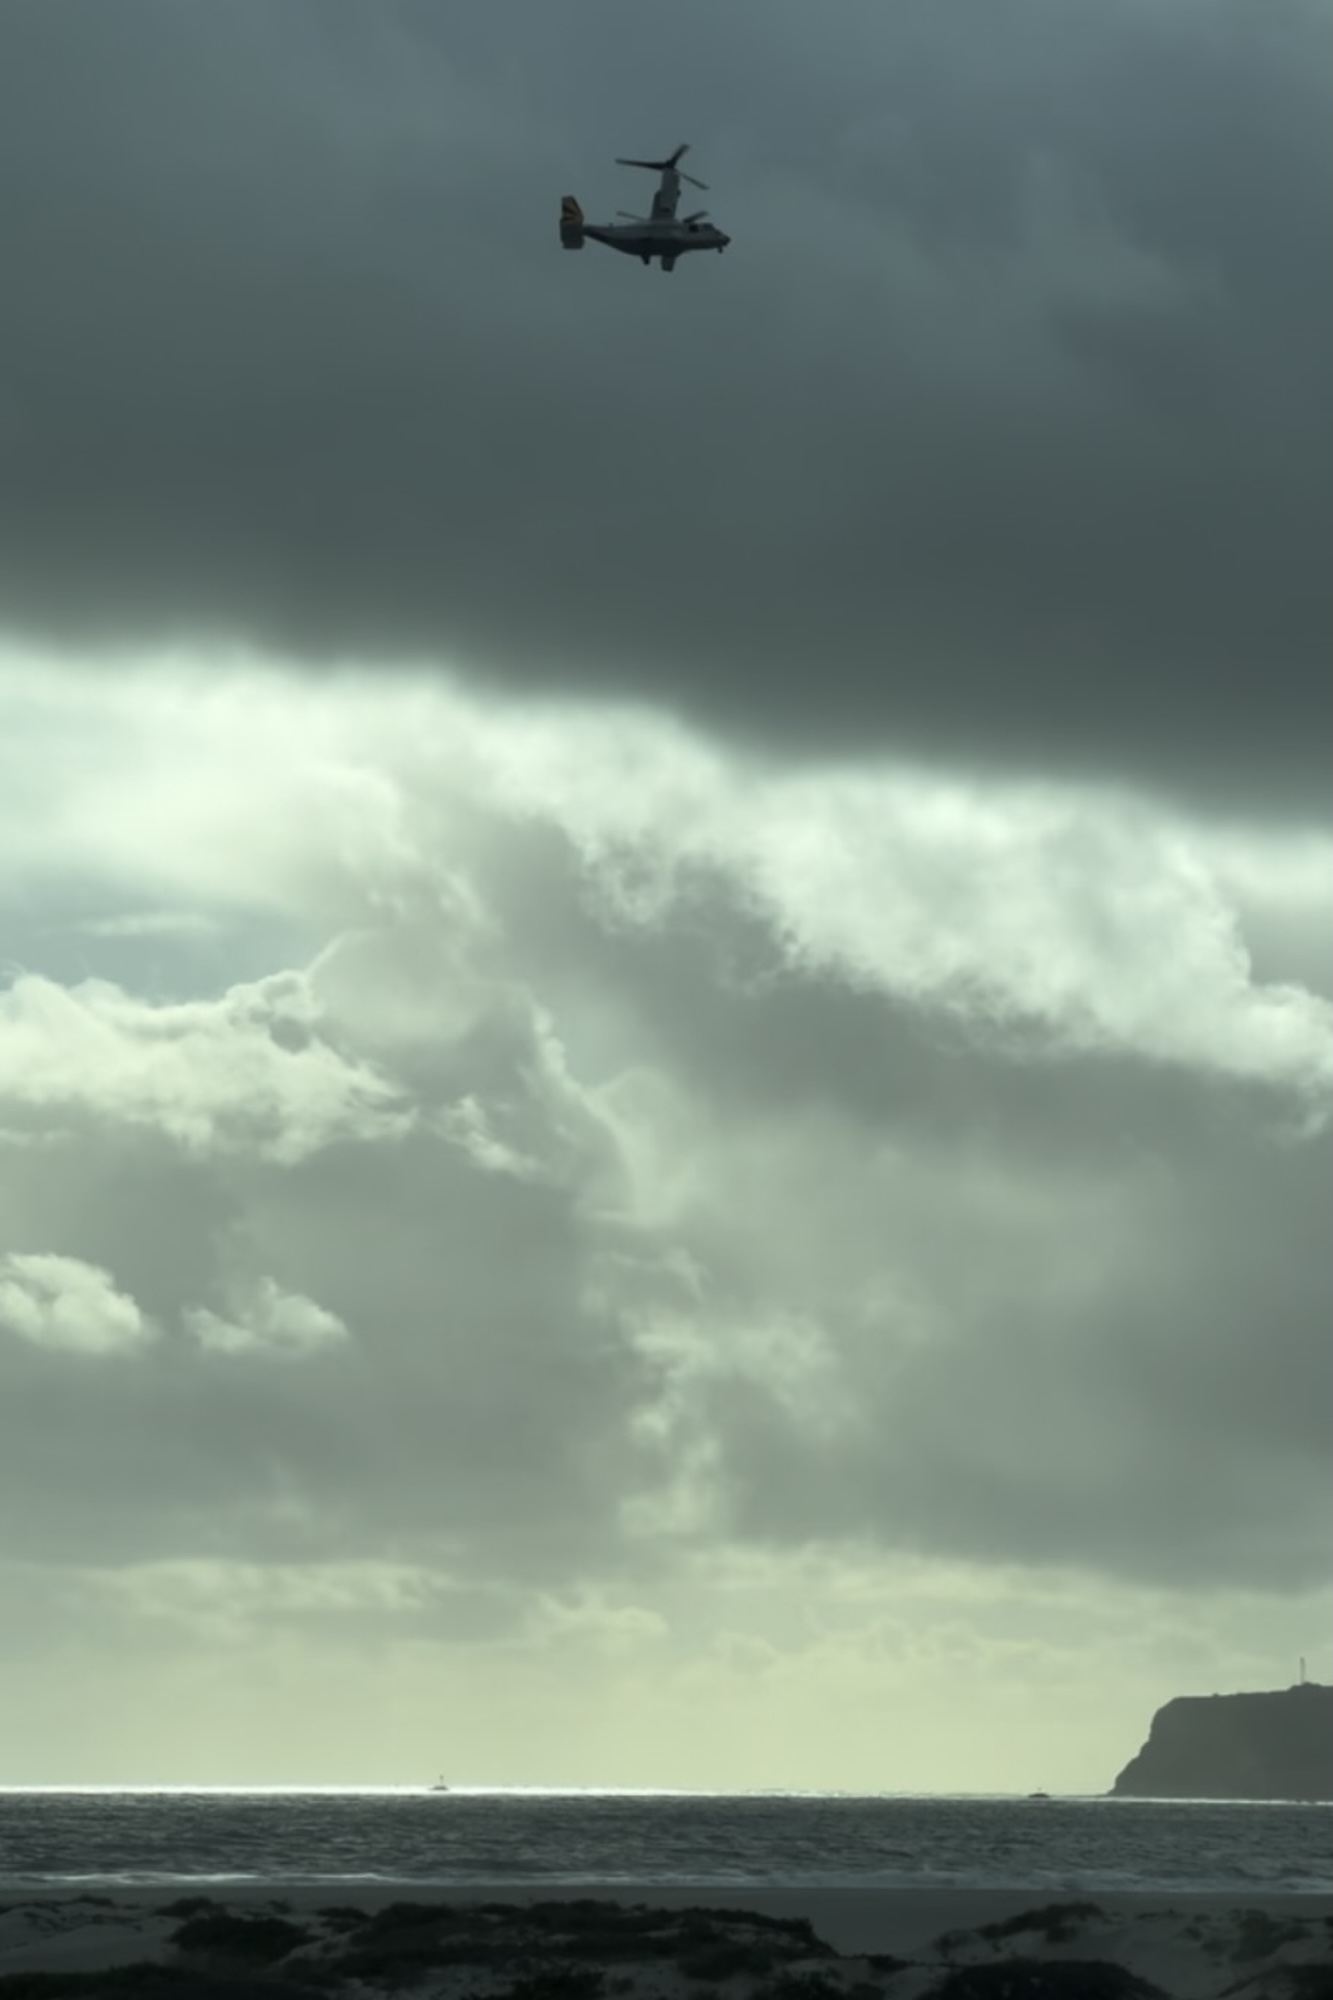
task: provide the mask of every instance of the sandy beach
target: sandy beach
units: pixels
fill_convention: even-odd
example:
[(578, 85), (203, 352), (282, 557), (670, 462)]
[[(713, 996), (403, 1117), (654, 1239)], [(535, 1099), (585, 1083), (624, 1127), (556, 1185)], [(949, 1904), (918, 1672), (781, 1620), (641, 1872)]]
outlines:
[[(451, 1890), (393, 1887), (346, 1891), (271, 1883), (259, 1886), (93, 1890), (83, 1897), (11, 1890), (0, 1896), (0, 1993), (131, 1997), (137, 1990), (210, 1999), (314, 1987), (358, 1997), (405, 1989), (425, 2000), (548, 1992), (619, 1995), (666, 2000), (717, 1993), (731, 1999), (972, 2000), (972, 1996), (1130, 2000), (1320, 2000), (1333, 1994), (1333, 1896), (1072, 1895), (971, 1889), (587, 1887), (554, 1891), (547, 1885), (500, 1885)], [(129, 1967), (157, 1968), (143, 1987)], [(33, 1973), (64, 1976), (33, 1988)]]

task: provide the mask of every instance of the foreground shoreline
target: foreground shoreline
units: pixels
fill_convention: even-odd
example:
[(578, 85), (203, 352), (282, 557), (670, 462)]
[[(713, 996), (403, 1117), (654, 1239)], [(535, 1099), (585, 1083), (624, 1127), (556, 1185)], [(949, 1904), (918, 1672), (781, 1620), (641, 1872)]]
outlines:
[(409, 1881), (376, 1883), (270, 1879), (263, 1882), (200, 1878), (171, 1884), (108, 1886), (94, 1879), (77, 1887), (0, 1886), (0, 1905), (33, 1904), (66, 1905), (87, 1897), (104, 1898), (128, 1913), (158, 1910), (185, 1897), (202, 1896), (239, 1911), (267, 1909), (279, 1901), (301, 1916), (332, 1904), (354, 1906), (370, 1915), (398, 1903), (468, 1905), (593, 1900), (674, 1910), (693, 1908), (744, 1910), (779, 1919), (804, 1918), (840, 1953), (903, 1951), (925, 1945), (947, 1930), (975, 1930), (1041, 1905), (1089, 1902), (1123, 1918), (1179, 1911), (1199, 1916), (1221, 1916), (1238, 1909), (1259, 1909), (1275, 1918), (1333, 1918), (1333, 1889), (1329, 1893), (1161, 1890), (1144, 1891), (1029, 1888), (716, 1884), (487, 1882), (452, 1885)]
[[(986, 1983), (1019, 1962), (1042, 1982), (1024, 1993), (1082, 1996), (1105, 1992), (1206, 2000), (1225, 1994), (1252, 2000), (1333, 2000), (1333, 1894), (1018, 1890), (987, 1888), (521, 1883), (445, 1884), (198, 1880), (165, 1885), (0, 1886), (0, 2000), (36, 1973), (64, 1975), (49, 1991), (80, 2000), (137, 1993), (132, 1967), (157, 1968), (150, 1990), (161, 1998), (301, 1992), (295, 1976), (313, 1966), (347, 1999), (406, 1989), (419, 2000), (456, 2000), (479, 1995), (532, 2000), (553, 1966), (591, 1968), (592, 1991), (660, 2000), (760, 2000), (783, 1987), (828, 2000), (955, 2000), (1003, 1989)], [(691, 1970), (701, 1948), (730, 1971)]]

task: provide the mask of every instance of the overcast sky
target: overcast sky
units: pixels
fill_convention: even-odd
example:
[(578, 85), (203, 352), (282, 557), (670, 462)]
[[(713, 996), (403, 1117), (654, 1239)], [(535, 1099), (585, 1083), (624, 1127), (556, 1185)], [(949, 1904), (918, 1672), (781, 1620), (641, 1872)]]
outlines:
[[(636, 4), (541, 0), (8, 0), (0, 25), (0, 1532), (0, 1783), (414, 1781), (1104, 1790), (1169, 1695), (1328, 1678), (1333, 826), (1330, 822), (1330, 25), (1324, 0), (949, 0)], [(560, 252), (559, 196), (601, 219), (652, 190), (611, 161), (686, 141), (730, 250), (662, 274), (602, 249)]]

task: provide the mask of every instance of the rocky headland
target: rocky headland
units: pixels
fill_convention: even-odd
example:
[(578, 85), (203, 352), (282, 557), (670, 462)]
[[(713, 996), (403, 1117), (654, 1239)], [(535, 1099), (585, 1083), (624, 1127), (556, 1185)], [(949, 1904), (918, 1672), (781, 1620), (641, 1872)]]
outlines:
[(1173, 1699), (1154, 1714), (1147, 1742), (1115, 1779), (1112, 1794), (1124, 1797), (1315, 1801), (1333, 1801), (1333, 1688), (1306, 1682), (1285, 1690)]

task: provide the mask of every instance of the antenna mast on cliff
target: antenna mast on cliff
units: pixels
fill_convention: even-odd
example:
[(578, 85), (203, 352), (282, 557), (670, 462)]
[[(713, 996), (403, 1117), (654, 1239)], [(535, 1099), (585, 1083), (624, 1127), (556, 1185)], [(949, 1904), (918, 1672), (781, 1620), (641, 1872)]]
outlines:
[(1307, 1685), (1306, 1659), (1302, 1655), (1299, 1662), (1300, 1674), (1300, 1685)]

